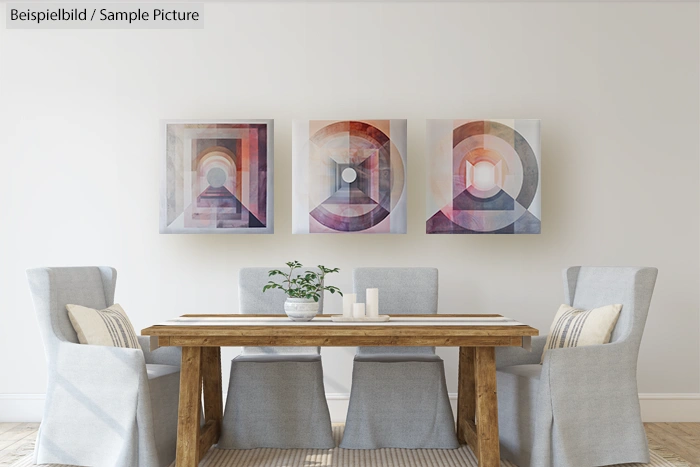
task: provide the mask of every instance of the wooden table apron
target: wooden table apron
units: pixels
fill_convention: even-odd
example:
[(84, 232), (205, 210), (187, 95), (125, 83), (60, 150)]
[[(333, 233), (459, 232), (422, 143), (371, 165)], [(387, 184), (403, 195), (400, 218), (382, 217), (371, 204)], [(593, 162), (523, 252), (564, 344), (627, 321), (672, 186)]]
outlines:
[[(536, 329), (523, 325), (458, 325), (442, 326), (433, 324), (424, 326), (350, 325), (337, 326), (330, 323), (322, 326), (268, 326), (237, 326), (157, 325), (142, 330), (142, 334), (157, 338), (157, 345), (151, 347), (170, 346), (182, 346), (182, 359), (177, 440), (177, 467), (195, 467), (206, 453), (219, 439), (223, 415), (221, 358), (220, 347), (226, 346), (416, 346), (459, 347), (459, 361), (457, 419), (457, 435), (460, 442), (467, 443), (477, 456), (479, 467), (499, 467), (500, 460), (496, 382), (495, 346), (522, 346), (525, 340), (539, 334)], [(425, 315), (432, 321), (453, 317), (501, 317), (497, 315), (441, 315)], [(255, 315), (187, 315), (183, 317), (251, 318), (260, 317)], [(200, 424), (202, 395), (204, 402), (204, 425)], [(263, 315), (267, 318), (275, 315)]]

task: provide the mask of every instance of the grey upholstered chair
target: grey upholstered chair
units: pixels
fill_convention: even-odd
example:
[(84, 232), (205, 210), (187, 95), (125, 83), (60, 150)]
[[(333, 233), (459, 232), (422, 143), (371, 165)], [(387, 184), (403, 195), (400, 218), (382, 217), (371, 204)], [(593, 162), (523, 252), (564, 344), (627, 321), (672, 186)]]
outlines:
[(547, 350), (542, 366), (539, 364), (547, 336), (534, 337), (532, 353), (519, 348), (497, 348), (497, 378), (501, 456), (523, 467), (573, 467), (650, 462), (647, 441), (641, 419), (636, 376), (638, 352), (657, 275), (656, 268), (572, 267), (564, 270), (565, 303), (577, 308), (588, 309), (619, 303), (623, 307), (609, 344)]
[[(460, 447), (455, 432), (454, 418), (448, 396), (442, 359), (436, 355), (433, 347), (359, 347), (354, 362), (351, 393), (344, 435), (340, 447), (348, 449), (405, 448), (441, 448), (452, 449)], [(358, 302), (364, 302), (367, 288), (379, 288), (379, 310), (381, 314), (436, 314), (438, 297), (438, 270), (431, 268), (357, 268), (353, 274), (354, 289)]]
[[(284, 448), (308, 448), (329, 449), (336, 447), (333, 438), (329, 411), (325, 397), (321, 357), (319, 347), (245, 347), (242, 354), (232, 360), (230, 378), (221, 436), (217, 446), (221, 449)], [(240, 312), (246, 314), (284, 314), (285, 293), (276, 289), (262, 293), (263, 286), (269, 281), (268, 272), (271, 268), (242, 268), (239, 274)]]
[(73, 268), (41, 268), (28, 270), (27, 274), (45, 350), (48, 367), (48, 386), (43, 418), (35, 445), (34, 460), (35, 464), (67, 464), (81, 466), (138, 467), (160, 467), (169, 465), (175, 459), (181, 352), (179, 348), (162, 348), (150, 353), (149, 338), (138, 338), (142, 349), (120, 348), (79, 344), (64, 305), (75, 304), (100, 309), (113, 305), (117, 271), (107, 267), (77, 267)]

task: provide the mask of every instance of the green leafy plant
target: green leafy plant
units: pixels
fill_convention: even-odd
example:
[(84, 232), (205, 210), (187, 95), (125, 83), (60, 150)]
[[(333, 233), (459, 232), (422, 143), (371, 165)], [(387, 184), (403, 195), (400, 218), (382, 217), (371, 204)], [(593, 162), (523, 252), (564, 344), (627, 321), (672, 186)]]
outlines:
[(312, 299), (318, 303), (322, 293), (326, 290), (332, 293), (337, 293), (343, 295), (339, 288), (332, 286), (323, 286), (326, 274), (339, 272), (339, 268), (328, 268), (319, 264), (318, 269), (322, 272), (318, 273), (312, 271), (306, 271), (295, 276), (294, 271), (304, 266), (298, 260), (285, 263), (289, 268), (289, 272), (285, 272), (276, 269), (269, 271), (268, 276), (282, 276), (282, 283), (278, 283), (271, 280), (263, 287), (263, 292), (273, 289), (279, 289), (283, 291), (291, 298), (299, 298)]

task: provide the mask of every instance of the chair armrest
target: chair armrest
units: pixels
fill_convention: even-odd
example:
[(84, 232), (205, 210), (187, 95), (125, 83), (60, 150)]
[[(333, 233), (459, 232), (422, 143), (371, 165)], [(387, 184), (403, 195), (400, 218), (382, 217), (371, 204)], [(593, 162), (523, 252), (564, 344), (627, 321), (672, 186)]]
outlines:
[(536, 336), (532, 338), (532, 350), (528, 351), (521, 347), (496, 347), (496, 365), (497, 369), (509, 366), (529, 364), (536, 364), (540, 363), (547, 336)]
[(117, 369), (130, 372), (140, 371), (145, 363), (143, 354), (139, 349), (94, 345), (81, 344), (64, 341), (60, 341), (59, 344), (55, 362), (64, 371), (70, 372), (91, 370), (94, 371), (96, 366), (103, 368)]
[(145, 361), (148, 364), (163, 364), (177, 366), (181, 365), (181, 347), (161, 347), (153, 351), (150, 350), (150, 336), (138, 336), (138, 340), (144, 355)]
[(80, 344), (62, 341), (58, 346), (56, 354), (49, 368), (50, 375), (56, 384), (63, 387), (66, 391), (85, 401), (92, 400), (105, 400), (105, 398), (113, 398), (115, 404), (129, 395), (135, 397), (140, 383), (147, 380), (145, 362), (143, 354), (140, 350), (136, 349)]
[(549, 349), (545, 355), (543, 363), (543, 373), (547, 371), (551, 385), (565, 384), (571, 392), (585, 391), (590, 387), (595, 387), (597, 391), (607, 392), (607, 388), (612, 392), (618, 392), (624, 389), (633, 389), (636, 395), (636, 371), (637, 349), (623, 341), (614, 343), (576, 347)]

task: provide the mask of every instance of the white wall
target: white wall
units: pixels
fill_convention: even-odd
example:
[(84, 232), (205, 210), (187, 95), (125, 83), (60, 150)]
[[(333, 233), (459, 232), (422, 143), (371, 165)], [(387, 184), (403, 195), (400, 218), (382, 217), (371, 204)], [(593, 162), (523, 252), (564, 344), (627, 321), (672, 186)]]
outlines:
[[(661, 269), (638, 364), (640, 393), (700, 393), (700, 319), (699, 8), (698, 3), (496, 3), (319, 3), (207, 4), (205, 30), (111, 31), (32, 31), (0, 29), (0, 327), (0, 396), (42, 394), (46, 383), (43, 351), (24, 275), (25, 268), (46, 265), (114, 265), (119, 271), (117, 296), (138, 329), (181, 313), (235, 312), (237, 301), (236, 278), (239, 267), (277, 265), (292, 259), (342, 268), (335, 285), (348, 289), (353, 266), (434, 266), (440, 269), (440, 312), (502, 313), (546, 330), (563, 297), (560, 270), (567, 265), (651, 265)], [(428, 236), (424, 234), (425, 118), (500, 118), (542, 118), (543, 234), (532, 236)], [(387, 236), (291, 236), (291, 119), (296, 118), (409, 118), (409, 234)], [(276, 234), (271, 236), (158, 235), (160, 159), (159, 118), (275, 118), (275, 170)], [(323, 350), (327, 392), (348, 393), (353, 348)], [(456, 350), (443, 349), (451, 392), (456, 388)], [(328, 299), (330, 313), (340, 311), (336, 296)]]

